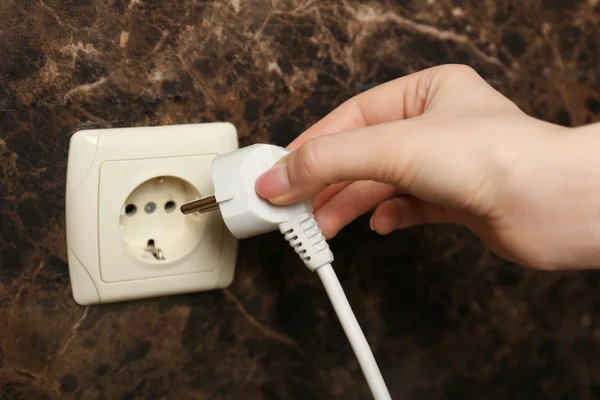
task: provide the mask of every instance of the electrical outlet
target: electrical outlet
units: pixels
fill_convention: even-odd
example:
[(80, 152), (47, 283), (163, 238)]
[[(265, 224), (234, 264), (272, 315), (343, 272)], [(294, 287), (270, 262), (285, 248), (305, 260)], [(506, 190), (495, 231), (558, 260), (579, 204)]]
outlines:
[(222, 288), (228, 286), (233, 279), (237, 252), (237, 239), (227, 230), (218, 211), (202, 215), (196, 214), (184, 215), (179, 208), (185, 202), (214, 192), (212, 177), (212, 161), (218, 155), (238, 149), (237, 130), (228, 122), (185, 125), (87, 130), (78, 131), (71, 137), (67, 173), (66, 206), (68, 256), (73, 297), (79, 305), (112, 302)]

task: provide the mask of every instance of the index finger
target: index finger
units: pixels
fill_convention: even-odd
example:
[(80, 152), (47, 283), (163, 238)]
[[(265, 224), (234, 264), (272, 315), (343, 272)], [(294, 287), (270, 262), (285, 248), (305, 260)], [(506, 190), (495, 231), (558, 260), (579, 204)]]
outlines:
[(288, 150), (295, 150), (308, 140), (315, 137), (336, 133), (355, 130), (369, 126), (417, 116), (423, 112), (429, 87), (433, 78), (443, 67), (435, 67), (393, 80), (357, 95), (345, 102), (303, 133), (288, 146)]

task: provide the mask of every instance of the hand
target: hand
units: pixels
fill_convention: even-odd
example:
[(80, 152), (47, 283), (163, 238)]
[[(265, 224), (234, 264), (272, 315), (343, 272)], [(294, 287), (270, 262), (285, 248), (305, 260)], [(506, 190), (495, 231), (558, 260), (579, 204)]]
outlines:
[(488, 243), (496, 253), (514, 262), (540, 269), (595, 268), (600, 266), (600, 140), (590, 133), (595, 127), (569, 129), (531, 118), (490, 86), (469, 67), (449, 65), (433, 68), (389, 82), (350, 99), (300, 136), (289, 147), (292, 152), (257, 181), (257, 193), (276, 204), (288, 204), (314, 196), (315, 215), (326, 237), (330, 238), (359, 215), (375, 209), (371, 222), (372, 229), (381, 234), (423, 223), (457, 223), (468, 227)]

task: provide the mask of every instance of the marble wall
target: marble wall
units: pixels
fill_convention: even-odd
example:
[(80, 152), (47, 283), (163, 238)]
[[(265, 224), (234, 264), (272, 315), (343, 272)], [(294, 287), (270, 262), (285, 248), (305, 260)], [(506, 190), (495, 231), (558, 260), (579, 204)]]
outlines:
[[(369, 394), (359, 368), (316, 276), (306, 271), (276, 234), (242, 242), (235, 283), (223, 291), (83, 308), (71, 301), (65, 246), (64, 189), (69, 136), (78, 128), (154, 125), (226, 120), (238, 126), (241, 145), (267, 141), (284, 145), (349, 96), (393, 78), (441, 63), (467, 63), (531, 115), (566, 125), (578, 125), (600, 120), (600, 3), (596, 0), (346, 0), (342, 1), (292, 0), (1, 0), (0, 5), (0, 399), (369, 399)], [(332, 241), (337, 271), (374, 350), (395, 399), (600, 399), (600, 273), (543, 273), (526, 270), (496, 258), (469, 233), (456, 227), (422, 227), (380, 238), (369, 231), (366, 220), (357, 221)]]

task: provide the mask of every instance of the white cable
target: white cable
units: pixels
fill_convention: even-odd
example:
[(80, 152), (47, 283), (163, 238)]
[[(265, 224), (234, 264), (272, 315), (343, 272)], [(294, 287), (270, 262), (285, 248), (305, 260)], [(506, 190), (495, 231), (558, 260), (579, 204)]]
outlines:
[(316, 221), (312, 212), (307, 211), (289, 216), (289, 220), (281, 224), (279, 228), (286, 239), (308, 268), (317, 272), (323, 284), (344, 331), (357, 358), (375, 400), (390, 400), (391, 398), (374, 356), (354, 314), (331, 264), (333, 260), (333, 255)]
[(285, 206), (276, 206), (258, 196), (255, 190), (255, 183), (258, 177), (289, 152), (285, 149), (275, 146), (258, 144), (218, 156), (213, 161), (213, 181), (215, 188), (215, 195), (193, 201), (183, 206), (181, 210), (185, 213), (197, 211), (206, 212), (219, 208), (225, 224), (235, 237), (242, 239), (279, 229), (294, 250), (309, 269), (318, 273), (328, 294), (334, 309), (356, 355), (375, 400), (387, 400), (391, 399), (375, 359), (331, 265), (333, 255), (314, 217), (311, 200)]
[(326, 264), (316, 269), (337, 315), (356, 356), (364, 374), (369, 387), (375, 400), (390, 400), (391, 398), (374, 356), (347, 299), (339, 281), (333, 269), (331, 264)]

